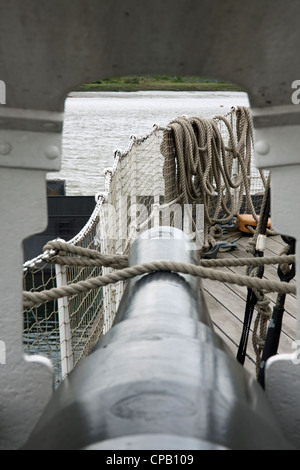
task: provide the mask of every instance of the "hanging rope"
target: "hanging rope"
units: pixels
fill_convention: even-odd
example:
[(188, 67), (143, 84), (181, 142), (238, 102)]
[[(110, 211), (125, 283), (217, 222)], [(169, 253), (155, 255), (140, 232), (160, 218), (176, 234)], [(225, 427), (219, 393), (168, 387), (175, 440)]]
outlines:
[[(248, 289), (244, 317), (243, 327), (240, 341), (237, 353), (237, 360), (243, 365), (246, 357), (248, 340), (254, 309), (255, 307), (257, 310), (257, 314), (254, 327), (253, 338), (253, 344), (256, 355), (256, 364), (259, 364), (259, 357), (261, 350), (261, 344), (264, 339), (264, 329), (269, 318), (270, 312), (269, 301), (263, 292), (258, 289)], [(267, 226), (270, 210), (270, 183), (268, 179), (264, 196), (262, 203), (261, 213), (252, 242), (256, 244), (253, 253), (254, 259), (264, 256), (264, 243), (260, 246), (260, 241), (263, 240), (266, 235)], [(254, 278), (263, 278), (263, 265), (257, 266), (252, 265), (247, 267), (247, 275)], [(258, 333), (259, 324), (260, 326), (260, 336)]]
[[(195, 117), (191, 118), (181, 117), (172, 121), (164, 132), (164, 136), (161, 146), (161, 152), (165, 158), (163, 172), (165, 183), (165, 203), (171, 201), (181, 194), (184, 204), (199, 203), (204, 205), (204, 247), (208, 248), (212, 242), (209, 238), (209, 229), (216, 224), (227, 222), (239, 213), (245, 193), (247, 209), (258, 224), (258, 218), (254, 208), (250, 192), (250, 184), (251, 156), (253, 144), (253, 129), (252, 120), (249, 109), (244, 107), (238, 107), (236, 114), (236, 127), (237, 141), (234, 136), (232, 125), (224, 116), (217, 116), (211, 120)], [(217, 123), (218, 120), (223, 122), (227, 129), (229, 137), (228, 146), (224, 141)], [(232, 190), (239, 189), (237, 201), (233, 200)], [(233, 175), (233, 166), (234, 160), (239, 171), (239, 175)], [(263, 183), (266, 184), (265, 180), (261, 171)], [(198, 230), (194, 222), (193, 229)]]

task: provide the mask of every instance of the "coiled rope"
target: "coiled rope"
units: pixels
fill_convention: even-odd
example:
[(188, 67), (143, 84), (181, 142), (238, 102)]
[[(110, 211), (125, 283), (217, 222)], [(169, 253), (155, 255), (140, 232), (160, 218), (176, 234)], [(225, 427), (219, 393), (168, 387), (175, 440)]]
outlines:
[[(172, 121), (164, 132), (161, 148), (162, 154), (165, 158), (163, 172), (165, 183), (165, 203), (174, 200), (178, 194), (182, 194), (184, 204), (194, 203), (200, 203), (204, 205), (204, 247), (208, 248), (212, 243), (209, 231), (210, 227), (216, 224), (227, 222), (239, 213), (245, 193), (247, 209), (258, 223), (258, 218), (251, 198), (250, 187), (251, 158), (253, 146), (253, 124), (249, 108), (243, 107), (238, 107), (236, 113), (236, 138), (234, 135), (232, 123), (224, 116), (217, 116), (213, 119), (192, 118), (180, 117)], [(229, 140), (226, 146), (218, 125), (218, 121), (222, 121), (228, 132)], [(238, 197), (235, 201), (232, 193), (232, 189), (238, 190)], [(232, 170), (235, 159), (238, 164), (234, 166), (240, 170), (239, 174)], [(266, 183), (262, 170), (259, 174), (265, 187)], [(198, 230), (193, 223), (193, 230)]]

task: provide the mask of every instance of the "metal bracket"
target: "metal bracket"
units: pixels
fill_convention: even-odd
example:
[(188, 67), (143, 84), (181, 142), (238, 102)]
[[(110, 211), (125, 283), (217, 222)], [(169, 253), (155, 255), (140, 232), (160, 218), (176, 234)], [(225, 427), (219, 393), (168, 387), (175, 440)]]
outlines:
[(293, 105), (286, 105), (267, 108), (256, 108), (252, 109), (252, 113), (255, 132), (256, 167), (260, 168), (268, 168), (280, 166), (300, 164), (299, 152), (300, 144), (300, 107)]
[(35, 169), (50, 171), (56, 171), (60, 169), (61, 159), (63, 113), (33, 110), (26, 110), (6, 107), (0, 109), (0, 167)]

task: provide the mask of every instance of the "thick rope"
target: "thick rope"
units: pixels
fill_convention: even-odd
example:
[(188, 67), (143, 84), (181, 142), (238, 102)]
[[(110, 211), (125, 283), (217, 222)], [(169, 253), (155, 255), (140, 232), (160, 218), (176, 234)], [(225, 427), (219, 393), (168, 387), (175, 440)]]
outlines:
[[(266, 338), (268, 323), (272, 315), (272, 311), (270, 305), (270, 300), (262, 290), (255, 288), (253, 290), (256, 300), (255, 308), (257, 312), (253, 328), (252, 339), (252, 343), (256, 357), (256, 376), (258, 377), (262, 354)], [(270, 206), (270, 175), (265, 183), (265, 191), (261, 207), (260, 216), (253, 236), (251, 241), (248, 245), (248, 250), (254, 255), (257, 249), (256, 245), (259, 235), (269, 233), (267, 229), (267, 221), (269, 216)], [(251, 271), (248, 265), (246, 272), (248, 276), (254, 277), (258, 276), (259, 271), (259, 267), (255, 266)], [(279, 261), (278, 264), (282, 265), (283, 261)]]
[(40, 303), (88, 291), (88, 290), (101, 287), (109, 284), (127, 280), (143, 274), (155, 272), (172, 272), (192, 275), (213, 280), (264, 290), (269, 292), (296, 293), (296, 286), (283, 282), (260, 279), (243, 276), (191, 264), (166, 261), (158, 261), (156, 262), (146, 263), (139, 265), (126, 268), (101, 276), (97, 276), (86, 281), (82, 281), (59, 288), (55, 288), (41, 292), (23, 292), (23, 303), (25, 308), (32, 307)]
[[(52, 250), (52, 255), (47, 261), (56, 264), (89, 267), (110, 267), (116, 269), (124, 268), (128, 266), (128, 256), (124, 255), (110, 255), (102, 254), (95, 250), (75, 246), (61, 240), (55, 240), (47, 243), (44, 247), (44, 251), (48, 252)], [(265, 257), (251, 258), (253, 257), (243, 258), (217, 259), (201, 259), (199, 265), (205, 267), (227, 267), (250, 266), (261, 266), (275, 264), (283, 264), (288, 265), (295, 262), (295, 255), (283, 255)], [(63, 253), (75, 255), (77, 256), (64, 256)]]
[[(215, 224), (228, 221), (239, 213), (245, 192), (247, 208), (258, 223), (258, 219), (251, 199), (250, 188), (251, 155), (253, 144), (253, 127), (251, 115), (249, 109), (244, 107), (238, 107), (236, 114), (236, 138), (234, 135), (232, 125), (224, 116), (217, 116), (211, 120), (193, 117), (189, 119), (181, 117), (171, 121), (164, 133), (164, 137), (161, 145), (161, 151), (165, 158), (163, 171), (165, 183), (165, 203), (175, 198), (179, 194), (183, 194), (183, 204), (196, 203), (204, 204), (204, 248), (208, 248), (213, 242), (212, 237), (209, 236), (209, 227)], [(228, 131), (229, 137), (228, 146), (224, 141), (217, 123), (218, 120), (223, 122)], [(234, 160), (237, 160), (240, 173), (237, 177), (232, 174)], [(239, 188), (238, 201), (234, 203), (233, 199), (232, 190)], [(197, 231), (194, 221), (192, 230)], [(267, 182), (262, 177), (263, 185)]]
[(256, 377), (258, 377), (262, 354), (266, 338), (267, 332), (268, 323), (272, 315), (272, 311), (270, 305), (270, 301), (261, 290), (255, 289), (254, 290), (257, 300), (255, 308), (257, 309), (257, 314), (254, 323), (253, 331), (252, 336), (252, 342), (254, 350), (256, 357)]
[[(200, 261), (199, 265), (205, 267), (228, 267), (251, 266), (262, 266), (283, 263), (287, 264), (287, 265), (295, 262), (295, 255), (288, 255), (286, 256), (276, 256), (261, 258), (242, 258), (220, 259), (204, 259)], [(51, 260), (52, 263), (61, 265), (70, 266), (93, 267), (111, 267), (114, 269), (120, 269), (128, 266), (128, 257), (122, 255), (123, 261), (112, 263), (110, 264), (111, 255), (102, 255), (102, 258), (91, 260), (87, 258), (72, 257), (68, 256), (56, 255)], [(113, 257), (117, 259), (117, 256)]]
[[(44, 252), (48, 252), (48, 256), (52, 251), (52, 256), (47, 260), (57, 264), (79, 266), (97, 266), (110, 267), (116, 269), (120, 269), (128, 265), (128, 257), (125, 255), (106, 255), (91, 249), (73, 245), (61, 240), (55, 240), (47, 243), (43, 248)], [(65, 252), (82, 258), (75, 258), (63, 256)], [(59, 256), (56, 254), (59, 252)]]

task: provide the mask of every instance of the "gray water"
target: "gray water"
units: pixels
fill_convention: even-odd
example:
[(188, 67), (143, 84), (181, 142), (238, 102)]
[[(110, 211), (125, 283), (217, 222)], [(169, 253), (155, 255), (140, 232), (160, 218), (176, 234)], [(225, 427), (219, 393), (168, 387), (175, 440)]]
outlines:
[(229, 112), (231, 107), (239, 105), (249, 106), (247, 93), (237, 92), (188, 92), (148, 91), (146, 92), (91, 92), (71, 93), (66, 100), (65, 107), (65, 116), (63, 132), (63, 146), (61, 172), (47, 174), (47, 179), (65, 179), (67, 195), (94, 195), (104, 189), (104, 181), (103, 172), (104, 168), (112, 166), (115, 149), (126, 150), (132, 134), (138, 137), (142, 137), (150, 132), (154, 124), (166, 127), (171, 120), (181, 115), (194, 116), (209, 118)]

